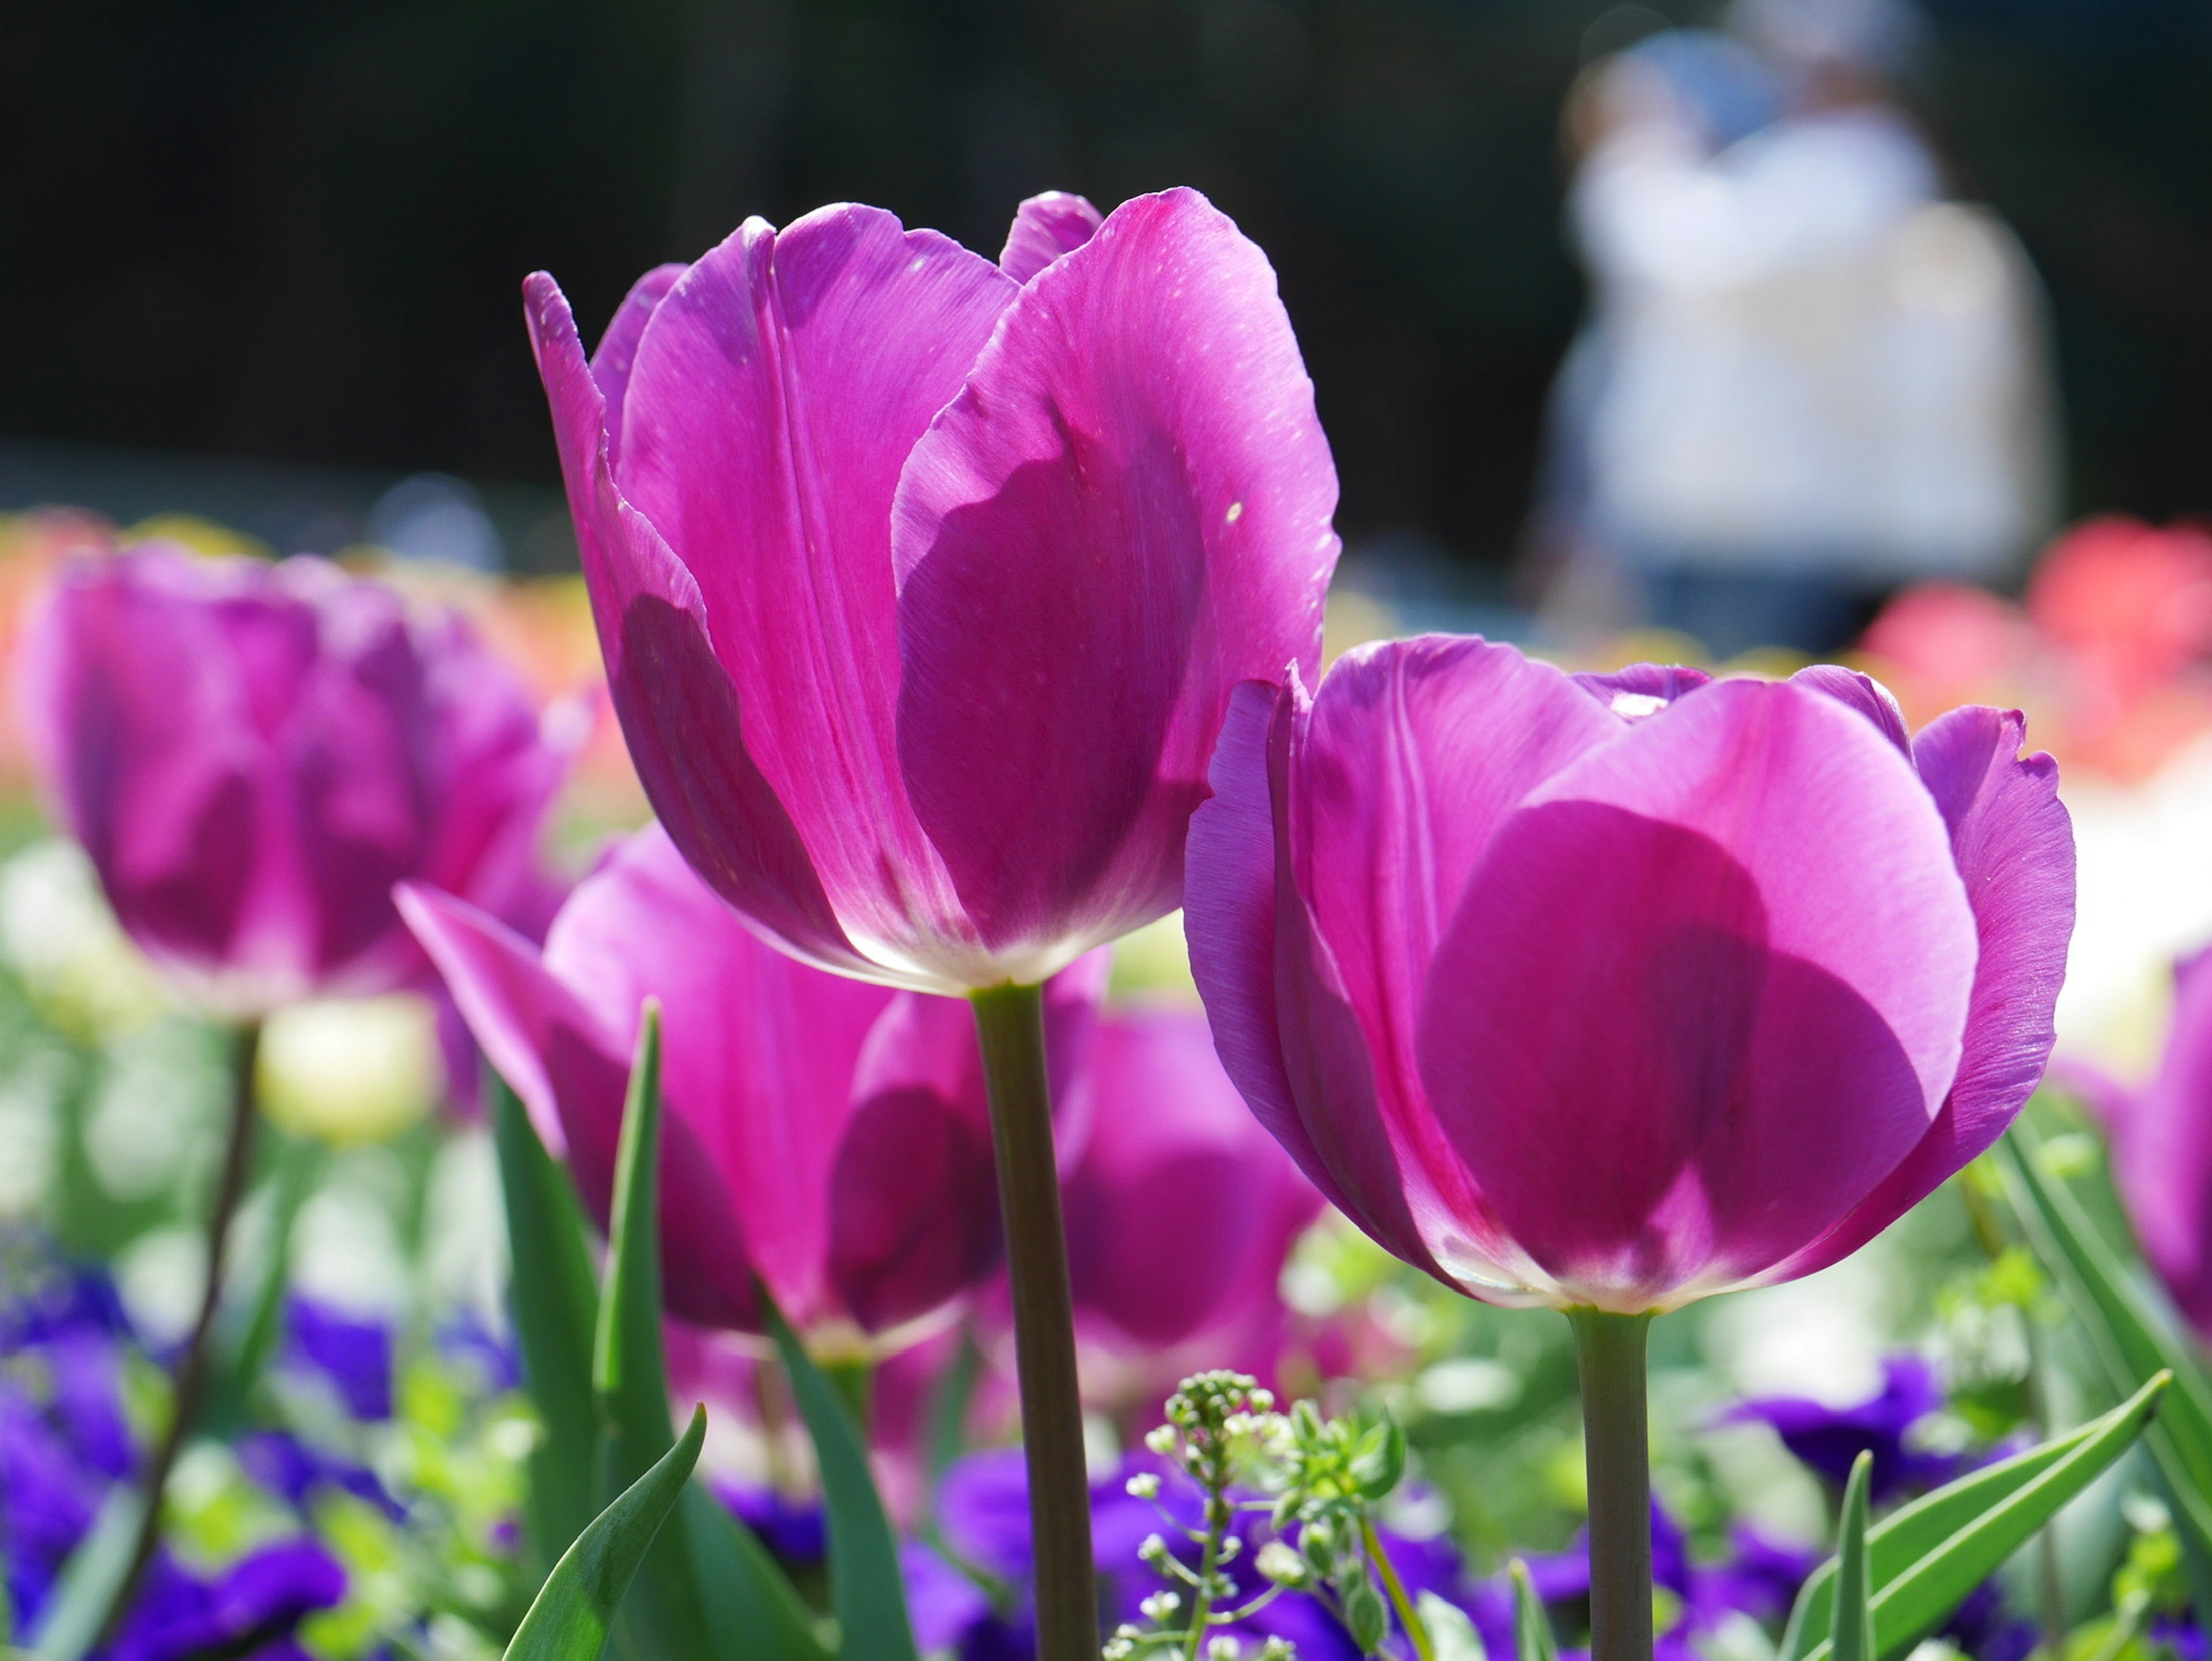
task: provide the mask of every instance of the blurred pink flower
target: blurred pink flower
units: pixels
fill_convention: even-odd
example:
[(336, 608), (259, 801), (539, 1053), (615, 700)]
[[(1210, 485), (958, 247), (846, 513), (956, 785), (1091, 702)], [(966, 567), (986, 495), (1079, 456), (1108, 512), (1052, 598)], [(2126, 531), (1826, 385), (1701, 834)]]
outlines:
[(1114, 1396), (1136, 1395), (1141, 1410), (1152, 1413), (1181, 1375), (1212, 1365), (1269, 1372), (1285, 1319), (1277, 1287), (1292, 1244), (1323, 1208), (1322, 1197), (1249, 1110), (1221, 1068), (1205, 1017), (1194, 1009), (1143, 1007), (1110, 1010), (1098, 1019), (1089, 1066), (1077, 1088), (1089, 1093), (1089, 1134), (1062, 1180), (1073, 1288), (1094, 1394), (1115, 1375)]
[(1038, 980), (1180, 903), (1185, 832), (1232, 686), (1317, 665), (1322, 594), (1336, 557), (1334, 475), (1304, 367), (1265, 257), (1198, 194), (1181, 189), (1133, 199), (1103, 220), (1081, 198), (1054, 194), (1024, 204), (999, 265), (872, 207), (832, 205), (779, 230), (755, 219), (690, 267), (663, 266), (638, 282), (587, 365), (566, 299), (541, 272), (525, 289), (613, 696), (641, 782), (674, 843), (714, 888), (790, 951), (842, 973), (943, 992)]
[(1477, 639), (1429, 637), (1352, 653), (1309, 698), (1302, 688), (1240, 687), (1192, 834), (1188, 918), (1194, 968), (1226, 1068), (1259, 1116), (1332, 1200), (1388, 1250), (1474, 1297), (1634, 1313), (1812, 1272), (1856, 1250), (2000, 1135), (2042, 1074), (2073, 916), (2073, 842), (2049, 757), (2022, 759), (2020, 718), (1984, 708), (1954, 710), (1909, 740), (1894, 702), (1864, 676), (1820, 667), (1779, 684), (1648, 666), (1578, 678)]
[(2175, 970), (2175, 1001), (2170, 1032), (2156, 1072), (2147, 1085), (2136, 1090), (2072, 1066), (2064, 1075), (2106, 1123), (2112, 1141), (2113, 1176), (2145, 1256), (2171, 1293), (2181, 1311), (2200, 1333), (2212, 1340), (2212, 949), (2182, 961)]
[[(796, 1326), (823, 1335), (840, 1327), (876, 1335), (931, 1313), (989, 1274), (1000, 1252), (995, 1181), (979, 1049), (969, 1009), (957, 1001), (894, 990), (811, 969), (763, 942), (695, 876), (658, 825), (621, 843), (568, 899), (539, 949), (466, 903), (418, 884), (402, 887), (399, 906), (437, 964), (483, 1052), (520, 1097), (547, 1146), (567, 1161), (592, 1214), (606, 1221), (628, 1074), (643, 1000), (657, 997), (664, 1008), (662, 1250), (668, 1311), (702, 1325), (760, 1331), (756, 1275)], [(1063, 974), (1046, 993), (1057, 1062), (1077, 1068), (1104, 965), (1094, 960)]]
[(514, 675), (455, 615), (409, 605), (391, 590), (309, 557), (270, 564), (146, 544), (124, 554), (79, 557), (64, 563), (27, 630), (21, 667), (27, 733), (54, 814), (88, 851), (122, 926), (149, 956), (213, 1009), (246, 1017), (309, 995), (375, 994), (428, 979), (428, 966), (392, 907), (393, 883), (420, 879), (495, 913), (526, 914), (545, 885), (535, 849), (545, 809), (566, 766)]

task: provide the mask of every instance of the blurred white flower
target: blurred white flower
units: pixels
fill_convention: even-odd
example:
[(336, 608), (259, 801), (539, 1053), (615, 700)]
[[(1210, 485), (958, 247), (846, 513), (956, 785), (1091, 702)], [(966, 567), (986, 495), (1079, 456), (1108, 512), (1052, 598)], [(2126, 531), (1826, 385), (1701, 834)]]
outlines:
[(40, 1013), (72, 1037), (93, 1042), (138, 1027), (172, 1007), (169, 995), (155, 971), (121, 930), (106, 901), (90, 861), (75, 843), (58, 838), (33, 843), (0, 867), (0, 949)]
[(433, 1005), (418, 995), (401, 993), (370, 998), (309, 1001), (285, 1007), (269, 1018), (262, 1033), (257, 1066), (257, 1089), (261, 1106), (271, 1121), (288, 1131), (346, 1146), (385, 1141), (424, 1118), (443, 1097), (446, 1084)]

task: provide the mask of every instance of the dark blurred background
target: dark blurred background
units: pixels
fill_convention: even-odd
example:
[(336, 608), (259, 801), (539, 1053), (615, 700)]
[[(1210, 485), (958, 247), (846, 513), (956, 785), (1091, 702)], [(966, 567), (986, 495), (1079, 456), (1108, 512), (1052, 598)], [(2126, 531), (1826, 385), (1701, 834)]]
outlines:
[[(123, 516), (192, 490), (194, 455), (313, 465), (336, 491), (428, 468), (476, 479), (510, 519), (550, 500), (554, 452), (520, 319), (519, 282), (533, 267), (556, 272), (593, 334), (635, 276), (659, 260), (694, 256), (750, 212), (779, 221), (841, 197), (871, 201), (994, 253), (1015, 202), (1042, 187), (1079, 189), (1103, 204), (1178, 181), (1202, 187), (1270, 252), (1304, 344), (1344, 482), (1342, 526), (1352, 541), (1501, 570), (1513, 557), (1528, 499), (1542, 399), (1582, 303), (1560, 232), (1559, 106), (1581, 64), (1663, 22), (1702, 21), (1706, 7), (1522, 0), (340, 0), (318, 4), (0, 0), (0, 493), (117, 490), (110, 446), (143, 454), (142, 502), (96, 502)], [(2070, 452), (2067, 509), (2212, 513), (2212, 8), (2200, 0), (1937, 0), (1938, 55), (1917, 100), (1960, 194), (1996, 204), (2026, 240), (2054, 300)], [(543, 567), (564, 558), (558, 532), (509, 537), (510, 558)]]

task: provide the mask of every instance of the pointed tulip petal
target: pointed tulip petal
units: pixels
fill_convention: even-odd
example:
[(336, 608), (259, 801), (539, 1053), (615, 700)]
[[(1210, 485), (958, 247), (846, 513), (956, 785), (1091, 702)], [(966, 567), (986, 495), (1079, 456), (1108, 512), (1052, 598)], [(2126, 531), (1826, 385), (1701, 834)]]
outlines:
[(1947, 825), (1978, 930), (1978, 956), (1964, 1052), (1944, 1110), (1919, 1146), (1830, 1236), (1784, 1269), (1790, 1275), (1808, 1273), (1854, 1251), (1997, 1140), (2040, 1080), (2055, 1041), (2053, 1010), (2064, 973), (2075, 912), (2075, 855), (2069, 815), (2058, 796), (2057, 767), (2046, 754), (2021, 758), (2026, 730), (2019, 713), (1972, 706), (1952, 711), (1927, 726), (1911, 751)]
[(623, 843), (577, 890), (556, 920), (545, 946), (545, 964), (614, 1034), (633, 1038), (641, 1003), (648, 995), (661, 1000), (667, 1038), (662, 1070), (671, 1137), (685, 1133), (706, 1166), (698, 1173), (745, 1243), (745, 1256), (792, 1319), (811, 1323), (832, 1309), (823, 1272), (829, 1255), (830, 1174), (850, 1112), (854, 1064), (867, 1033), (896, 995), (883, 987), (806, 968), (755, 936), (692, 873), (665, 835), (652, 826)]
[[(394, 896), (402, 914), (438, 967), (484, 1055), (521, 1098), (545, 1144), (566, 1162), (586, 1207), (603, 1228), (608, 1220), (628, 1074), (627, 1045), (548, 969), (534, 946), (467, 903), (419, 885), (406, 885)], [(745, 1247), (716, 1193), (707, 1157), (687, 1127), (667, 1126), (661, 1159), (664, 1275), (670, 1310), (684, 1318), (721, 1327), (757, 1323)]]
[(1288, 870), (1285, 776), (1298, 711), (1295, 693), (1255, 680), (1236, 688), (1210, 771), (1212, 796), (1193, 815), (1185, 918), (1193, 973), (1204, 1001), (1218, 1058), (1255, 1116), (1329, 1201), (1389, 1250), (1409, 1262), (1436, 1271), (1403, 1193), (1404, 1177), (1382, 1118), (1355, 1019), (1338, 992), (1316, 971), (1310, 916)]
[(746, 748), (737, 695), (716, 656), (698, 586), (651, 523), (621, 498), (606, 464), (604, 400), (582, 353), (568, 303), (550, 278), (540, 273), (526, 284), (535, 350), (549, 397), (580, 554), (616, 709), (641, 779), (671, 836), (710, 884), (793, 951), (810, 961), (851, 973), (869, 967), (848, 939), (789, 815)]
[(892, 514), (899, 585), (898, 751), (919, 816), (986, 943), (1006, 962), (1035, 951), (1038, 972), (1058, 966), (1054, 953), (1106, 940), (1172, 909), (1181, 897), (1184, 837), (1232, 686), (1316, 664), (1319, 606), (1339, 546), (1330, 526), (1336, 481), (1297, 349), (1264, 257), (1196, 193), (1181, 190), (1123, 204), (1090, 240), (1041, 272), (1020, 291), (960, 392), (908, 459)]
[(1820, 692), (1864, 715), (1902, 752), (1910, 757), (1915, 752), (1901, 707), (1888, 689), (1865, 673), (1834, 665), (1816, 665), (1800, 671), (1791, 677), (1791, 684)]
[(589, 366), (605, 405), (609, 469), (618, 469), (623, 428), (629, 383), (639, 343), (652, 315), (688, 267), (673, 262), (654, 268), (635, 283), (605, 332)]
[(1016, 282), (1024, 283), (1058, 258), (1088, 241), (1104, 221), (1096, 206), (1079, 195), (1054, 191), (1028, 198), (1020, 204), (999, 260), (1000, 268)]
[(891, 501), (906, 453), (957, 389), (1017, 286), (989, 262), (931, 231), (905, 232), (890, 214), (848, 204), (812, 213), (779, 234), (755, 221), (690, 268), (657, 307), (639, 343), (629, 384), (617, 484), (696, 582), (705, 626), (743, 718), (747, 753), (788, 815), (843, 923), (896, 958), (920, 928), (957, 940), (964, 928), (942, 872), (907, 802), (892, 725), (899, 671), (890, 533)]

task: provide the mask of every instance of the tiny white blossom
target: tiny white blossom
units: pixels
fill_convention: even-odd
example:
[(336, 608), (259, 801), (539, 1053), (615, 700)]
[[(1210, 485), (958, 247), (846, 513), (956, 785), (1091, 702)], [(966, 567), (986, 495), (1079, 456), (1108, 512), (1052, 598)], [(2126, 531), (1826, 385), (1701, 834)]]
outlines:
[(1155, 1454), (1164, 1457), (1172, 1454), (1176, 1445), (1176, 1433), (1172, 1427), (1162, 1425), (1149, 1432), (1145, 1438), (1145, 1445)]
[(1143, 1471), (1130, 1477), (1126, 1483), (1126, 1491), (1132, 1497), (1149, 1500), (1157, 1497), (1160, 1486), (1158, 1474)]

